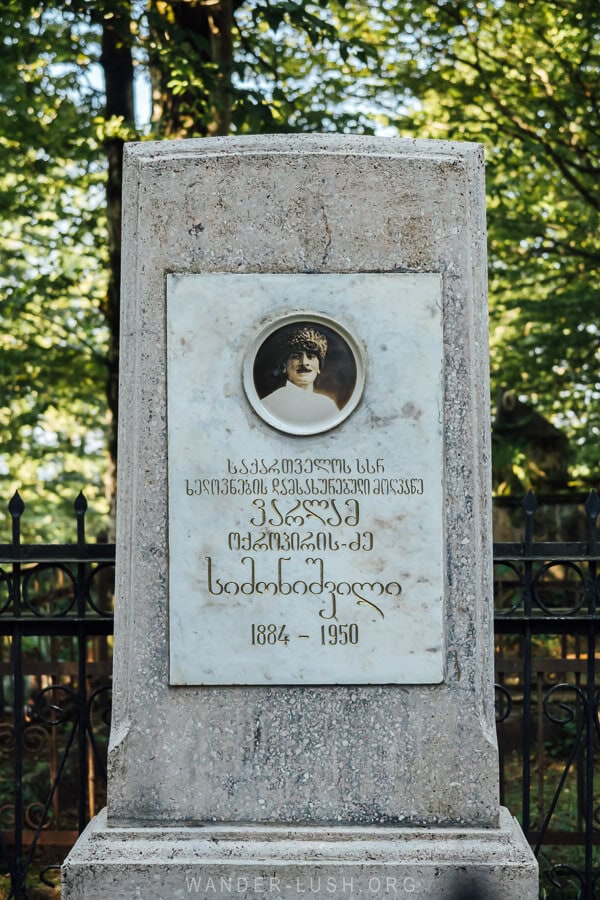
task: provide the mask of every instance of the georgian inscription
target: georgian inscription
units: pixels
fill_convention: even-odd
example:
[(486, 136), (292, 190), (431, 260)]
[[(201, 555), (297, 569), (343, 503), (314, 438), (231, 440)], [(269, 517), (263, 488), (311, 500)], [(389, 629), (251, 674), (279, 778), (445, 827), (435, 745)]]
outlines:
[(399, 580), (348, 578), (338, 581), (329, 577), (327, 558), (330, 553), (372, 553), (376, 545), (374, 531), (361, 528), (361, 498), (381, 495), (424, 496), (425, 480), (419, 476), (400, 477), (387, 475), (385, 459), (306, 458), (225, 460), (224, 474), (219, 477), (189, 477), (184, 479), (184, 497), (220, 497), (225, 504), (233, 497), (245, 498), (240, 507), (244, 511), (241, 529), (223, 534), (224, 549), (231, 552), (220, 565), (212, 555), (205, 558), (206, 590), (211, 597), (230, 598), (243, 597), (301, 598), (318, 599), (307, 607), (309, 628), (298, 634), (285, 623), (250, 621), (248, 635), (249, 644), (256, 648), (284, 647), (293, 652), (294, 641), (309, 641), (322, 652), (344, 647), (358, 647), (360, 638), (359, 622), (351, 620), (361, 605), (385, 621), (386, 602), (401, 596), (402, 586)]
[[(386, 494), (423, 494), (423, 478), (384, 476), (385, 468), (383, 460), (310, 459), (293, 458), (280, 460), (242, 460), (237, 463), (228, 458), (226, 476), (218, 478), (186, 478), (185, 485), (187, 495), (215, 495), (256, 494), (264, 496), (270, 492), (278, 496), (303, 495), (360, 495), (364, 496)], [(310, 475), (314, 477), (301, 479), (301, 475)]]
[[(403, 588), (398, 580), (333, 580), (328, 577), (327, 554), (336, 552), (371, 553), (376, 545), (372, 530), (356, 530), (360, 524), (360, 499), (346, 496), (346, 480), (327, 478), (329, 497), (285, 495), (285, 500), (280, 499), (280, 475), (285, 472), (339, 471), (349, 475), (359, 471), (362, 475), (362, 496), (377, 496), (383, 484), (396, 486), (393, 493), (422, 496), (425, 482), (422, 478), (383, 478), (386, 468), (384, 460), (306, 459), (243, 460), (236, 462), (228, 458), (225, 465), (228, 475), (240, 473), (249, 476), (261, 473), (261, 478), (240, 478), (234, 489), (231, 478), (185, 478), (186, 497), (208, 494), (221, 497), (250, 496), (243, 529), (226, 534), (226, 547), (232, 554), (220, 568), (211, 555), (206, 557), (206, 591), (213, 597), (262, 597), (317, 597), (323, 604), (313, 608), (313, 615), (338, 623), (310, 634), (291, 635), (284, 624), (251, 622), (249, 638), (252, 646), (270, 646), (315, 638), (325, 648), (358, 644), (359, 627), (357, 622), (339, 623), (338, 607), (366, 606), (384, 620), (386, 599), (400, 596)], [(282, 553), (301, 554), (317, 552), (325, 556), (299, 556), (292, 565), (293, 558)], [(260, 496), (253, 496), (246, 486), (254, 488)]]
[[(387, 312), (370, 355), (364, 395), (352, 417), (322, 434), (295, 431), (288, 437), (244, 400), (234, 376), (241, 371), (242, 346), (236, 360), (229, 359), (231, 313), (241, 316), (240, 335), (258, 331), (259, 314), (236, 304), (236, 290), (209, 309), (197, 300), (198, 280), (192, 275), (171, 278), (168, 295), (169, 337), (169, 502), (171, 683), (178, 684), (293, 684), (435, 682), (442, 679), (442, 573), (443, 545), (441, 525), (441, 329), (435, 299), (440, 284), (430, 278), (426, 294), (432, 302), (412, 337), (400, 339), (403, 352), (414, 353), (415, 344), (433, 355), (426, 366), (414, 360), (406, 365), (399, 352), (385, 357), (400, 319)], [(404, 422), (384, 377), (386, 370), (399, 378), (393, 391), (419, 415)], [(329, 279), (333, 306), (342, 301), (343, 289)], [(302, 328), (322, 354), (317, 328)], [(304, 376), (312, 378), (308, 362)], [(325, 321), (322, 310), (314, 320)], [(210, 341), (203, 333), (210, 326)]]

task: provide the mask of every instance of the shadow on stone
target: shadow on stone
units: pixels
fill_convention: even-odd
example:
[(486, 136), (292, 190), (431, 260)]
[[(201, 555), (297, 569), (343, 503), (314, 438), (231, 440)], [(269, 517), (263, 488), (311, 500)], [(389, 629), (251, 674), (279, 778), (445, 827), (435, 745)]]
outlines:
[(471, 876), (466, 876), (457, 881), (452, 887), (448, 894), (444, 896), (444, 900), (500, 900), (497, 893), (487, 880), (474, 878)]

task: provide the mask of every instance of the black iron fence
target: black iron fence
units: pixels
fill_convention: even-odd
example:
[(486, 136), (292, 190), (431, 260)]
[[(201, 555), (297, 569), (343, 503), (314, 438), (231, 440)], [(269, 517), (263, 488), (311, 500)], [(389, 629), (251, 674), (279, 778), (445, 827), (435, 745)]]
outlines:
[(542, 896), (559, 900), (597, 898), (600, 869), (600, 787), (598, 769), (600, 759), (597, 668), (598, 662), (596, 639), (599, 622), (600, 581), (598, 575), (600, 544), (597, 528), (600, 500), (596, 492), (589, 494), (583, 509), (585, 540), (565, 542), (534, 541), (534, 530), (537, 501), (530, 492), (522, 503), (525, 520), (523, 541), (494, 544), (496, 665), (502, 801), (517, 815), (540, 863)]
[(25, 504), (16, 493), (8, 506), (12, 524), (12, 541), (0, 547), (0, 896), (21, 900), (38, 894), (40, 883), (51, 887), (59, 883), (58, 865), (89, 819), (104, 804), (106, 776), (104, 766), (109, 725), (113, 619), (114, 545), (87, 543), (85, 535), (86, 500), (81, 493), (74, 503), (76, 542), (68, 545), (22, 544), (20, 526)]
[[(58, 886), (58, 866), (88, 820), (105, 802), (105, 761), (109, 727), (115, 545), (85, 541), (86, 502), (81, 493), (75, 503), (76, 542), (68, 545), (42, 545), (21, 543), (20, 522), (25, 506), (17, 493), (8, 505), (12, 524), (12, 542), (0, 545), (0, 897), (34, 899), (41, 885)], [(600, 500), (593, 491), (584, 506), (585, 540), (558, 543), (534, 541), (536, 501), (530, 493), (522, 503), (525, 519), (523, 540), (494, 544), (496, 657), (501, 800), (517, 816), (541, 863), (541, 896), (547, 900), (596, 899), (600, 874), (599, 726), (596, 678), (600, 548), (597, 531)]]

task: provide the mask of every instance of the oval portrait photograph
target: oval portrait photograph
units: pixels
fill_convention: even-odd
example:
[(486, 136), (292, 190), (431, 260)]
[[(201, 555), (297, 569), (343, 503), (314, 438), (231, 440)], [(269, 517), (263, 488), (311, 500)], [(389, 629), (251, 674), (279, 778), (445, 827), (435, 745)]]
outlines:
[(253, 345), (247, 358), (244, 379), (247, 396), (255, 411), (270, 425), (291, 434), (315, 434), (331, 429), (346, 419), (358, 404), (364, 384), (364, 363), (357, 343), (347, 330), (334, 321), (318, 315), (307, 314), (285, 317), (262, 331)]

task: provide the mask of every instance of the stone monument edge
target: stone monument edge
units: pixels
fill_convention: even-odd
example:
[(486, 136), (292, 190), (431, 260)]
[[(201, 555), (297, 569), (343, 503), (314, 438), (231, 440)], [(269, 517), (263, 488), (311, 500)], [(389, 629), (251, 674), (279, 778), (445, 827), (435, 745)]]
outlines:
[[(389, 835), (398, 836), (400, 830), (383, 825), (338, 829), (338, 840), (331, 859), (351, 866), (345, 873), (340, 865), (329, 865), (332, 860), (323, 861), (322, 841), (335, 830), (315, 820), (305, 829), (288, 820), (281, 826), (282, 819), (277, 819), (278, 808), (274, 807), (274, 817), (270, 822), (258, 817), (249, 819), (253, 824), (244, 827), (243, 820), (237, 819), (231, 826), (216, 817), (204, 823), (206, 827), (186, 829), (180, 806), (169, 807), (164, 801), (166, 794), (154, 791), (154, 781), (160, 770), (181, 762), (168, 746), (168, 735), (162, 729), (168, 691), (164, 689), (162, 668), (159, 664), (152, 680), (142, 683), (142, 678), (148, 679), (150, 653), (139, 662), (134, 655), (136, 647), (132, 632), (132, 624), (143, 625), (143, 639), (152, 641), (154, 652), (160, 653), (160, 630), (162, 623), (160, 591), (165, 587), (160, 581), (161, 570), (160, 547), (165, 538), (164, 523), (158, 516), (152, 523), (153, 534), (146, 540), (144, 548), (122, 547), (120, 558), (126, 571), (121, 573), (119, 608), (120, 623), (129, 625), (129, 632), (119, 645), (119, 658), (115, 671), (120, 673), (121, 687), (117, 686), (117, 705), (120, 720), (111, 739), (114, 756), (112, 792), (123, 797), (113, 797), (113, 815), (109, 816), (107, 827), (106, 812), (96, 817), (65, 863), (63, 876), (65, 896), (73, 900), (93, 895), (104, 900), (112, 900), (118, 887), (119, 895), (142, 892), (155, 900), (186, 896), (190, 893), (185, 879), (187, 874), (204, 879), (203, 886), (207, 893), (206, 878), (213, 874), (256, 876), (261, 886), (255, 889), (263, 893), (263, 876), (272, 873), (271, 861), (277, 866), (277, 872), (301, 877), (306, 871), (334, 879), (341, 874), (356, 878), (356, 896), (375, 896), (368, 877), (408, 878), (403, 883), (405, 892), (413, 892), (416, 879), (432, 874), (431, 891), (423, 884), (427, 896), (447, 896), (466, 869), (476, 875), (488, 874), (491, 880), (490, 895), (496, 894), (499, 900), (534, 900), (537, 896), (536, 863), (529, 848), (512, 819), (505, 810), (500, 810), (494, 822), (494, 788), (489, 785), (492, 735), (490, 728), (490, 678), (481, 669), (482, 661), (488, 660), (489, 634), (481, 635), (481, 625), (486, 621), (490, 625), (490, 594), (481, 594), (481, 586), (491, 586), (491, 573), (487, 564), (473, 568), (470, 582), (469, 603), (475, 598), (477, 608), (469, 610), (470, 637), (477, 643), (465, 652), (459, 647), (467, 664), (458, 678), (452, 673), (452, 698), (456, 700), (460, 728), (455, 723), (451, 731), (456, 736), (464, 726), (473, 725), (479, 758), (468, 772), (459, 772), (460, 766), (456, 766), (456, 776), (473, 782), (481, 777), (481, 785), (465, 789), (460, 799), (467, 803), (463, 817), (461, 804), (455, 803), (451, 810), (459, 827), (422, 827), (402, 829), (407, 836), (411, 833), (415, 839), (396, 845), (391, 854)], [(148, 410), (140, 408), (135, 410), (138, 416), (138, 437), (128, 435), (121, 449), (127, 456), (124, 470), (134, 476), (134, 487), (122, 506), (125, 516), (120, 526), (122, 538), (131, 542), (135, 531), (143, 527), (143, 514), (149, 512), (159, 513), (165, 494), (156, 462), (150, 466), (149, 478), (152, 497), (145, 497), (144, 472), (139, 469), (152, 442), (161, 432), (162, 425), (156, 422), (149, 424), (146, 420)], [(128, 344), (144, 351), (144, 341), (148, 340), (158, 346), (155, 334), (142, 337), (144, 321), (152, 321), (148, 314), (161, 289), (156, 273), (166, 255), (160, 247), (159, 262), (144, 257), (144, 252), (132, 252), (133, 238), (129, 245), (129, 255), (124, 264), (129, 285), (133, 290), (136, 308), (122, 322)], [(452, 259), (459, 271), (451, 291), (452, 299), (459, 304), (476, 300), (481, 290), (485, 294), (484, 273), (479, 267), (485, 259), (485, 233), (481, 231), (479, 217), (471, 217), (468, 228), (474, 244), (458, 250)], [(486, 426), (486, 411), (482, 403), (475, 404), (467, 399), (467, 421), (472, 427), (471, 446), (478, 457), (472, 461), (472, 468), (467, 471), (468, 488), (474, 491), (473, 519), (479, 526), (485, 511), (477, 503), (486, 475), (482, 468), (487, 451)], [(464, 357), (468, 367), (454, 384), (476, 386), (481, 390), (482, 361), (475, 345), (480, 343), (485, 330), (481, 312), (472, 308), (470, 314), (476, 321), (476, 328)], [(144, 564), (149, 570), (143, 579), (145, 587), (158, 576), (159, 582), (152, 599), (151, 613), (158, 614), (156, 623), (140, 622), (135, 618), (142, 615), (143, 609), (139, 597), (133, 609), (128, 578), (134, 572), (140, 573)], [(471, 192), (471, 204), (475, 194), (482, 191), (482, 180), (476, 169), (481, 167), (482, 155), (476, 144), (466, 148), (463, 144), (460, 159), (449, 159), (441, 154), (435, 158), (447, 162), (460, 163), (464, 174), (465, 191)], [(149, 154), (146, 161), (132, 148), (127, 151), (129, 160), (127, 178), (132, 190), (132, 180), (138, 182), (128, 196), (135, 199), (135, 209), (127, 221), (138, 236), (137, 226), (141, 208), (138, 175), (142, 166), (160, 158), (143, 143), (143, 152)], [(161, 765), (136, 774), (147, 760), (142, 751), (143, 730), (153, 725), (160, 729)], [(193, 244), (181, 231), (181, 247), (177, 248), (177, 258), (172, 267), (162, 266), (162, 282), (167, 271), (182, 272), (197, 272), (197, 257), (193, 257)], [(471, 543), (466, 552), (472, 554), (490, 551), (490, 533), (476, 533), (466, 517), (461, 523)], [(434, 772), (423, 762), (426, 782), (435, 781), (437, 789), (445, 790), (449, 775), (455, 775), (450, 758)], [(142, 379), (148, 376), (149, 363), (128, 359), (125, 364), (127, 384), (131, 389), (133, 378)], [(129, 712), (138, 715), (133, 702), (146, 705), (147, 709), (140, 711), (141, 721), (134, 721), (133, 755), (117, 759), (127, 745), (126, 737), (130, 728)], [(369, 844), (372, 855), (352, 846), (351, 834), (365, 833), (370, 829), (373, 839)], [(237, 858), (229, 853), (227, 843), (232, 831), (244, 834), (245, 844)], [(124, 386), (122, 396), (124, 404), (135, 405), (136, 398), (148, 402), (151, 386), (143, 392), (138, 386), (131, 397)], [(155, 829), (145, 827), (144, 811), (149, 809), (153, 803), (162, 823)], [(271, 145), (261, 152), (251, 151), (249, 155), (259, 157), (289, 154)], [(192, 688), (176, 688), (184, 704), (202, 692)], [(459, 461), (454, 453), (451, 465), (455, 493), (459, 485)], [(254, 700), (263, 688), (248, 690), (247, 711), (252, 710)], [(203, 145), (203, 157), (207, 160), (225, 156), (223, 152), (208, 154), (205, 139), (198, 139)], [(337, 883), (335, 892), (327, 895), (343, 898), (349, 895), (343, 883)], [(197, 737), (191, 727), (177, 735), (182, 742)], [(340, 136), (302, 136), (319, 144)], [(299, 893), (293, 881), (288, 888), (285, 884), (283, 896), (292, 897)], [(333, 153), (315, 150), (314, 156), (353, 156), (350, 152)], [(401, 158), (407, 153), (373, 153), (372, 157)], [(304, 839), (297, 842), (296, 855), (290, 860), (290, 845), (301, 833)], [(279, 831), (281, 839), (269, 840), (266, 852), (260, 847), (266, 835), (274, 838)], [(425, 692), (415, 691), (412, 706), (423, 702)], [(459, 586), (467, 584), (467, 568), (463, 567), (459, 575)], [(161, 148), (164, 160), (173, 150), (173, 141), (168, 147), (166, 143)], [(180, 150), (175, 156), (171, 174), (175, 173), (178, 159), (187, 160)], [(427, 687), (431, 700), (440, 693), (437, 685)], [(400, 777), (406, 778), (406, 770), (401, 761), (401, 749), (397, 760), (401, 770)], [(209, 141), (227, 141), (230, 149), (234, 150), (229, 138), (216, 138)], [(179, 831), (189, 851), (183, 849), (177, 835)], [(372, 699), (376, 701), (376, 693), (384, 695), (386, 691), (375, 688)], [(448, 844), (455, 836), (454, 850), (449, 854)], [(417, 733), (421, 741), (428, 733), (425, 728)], [(159, 230), (153, 221), (155, 247)], [(156, 272), (148, 276), (144, 269), (154, 266)], [(458, 630), (464, 642), (466, 629), (462, 625)], [(282, 135), (279, 145), (284, 146), (289, 137)], [(201, 790), (195, 781), (187, 783), (187, 791), (193, 783), (197, 790)], [(233, 689), (240, 698), (245, 688)], [(400, 704), (396, 703), (391, 712), (400, 712)], [(378, 139), (364, 138), (358, 140), (367, 140), (381, 145)], [(432, 703), (433, 711), (439, 713), (437, 701)], [(149, 356), (156, 362), (156, 352), (154, 348)], [(459, 606), (458, 597), (454, 597), (452, 607)], [(265, 703), (269, 702), (271, 691), (267, 689)], [(423, 759), (431, 763), (430, 755), (423, 753)], [(398, 271), (423, 271), (417, 267)], [(473, 802), (478, 800), (482, 804), (473, 810)], [(318, 689), (319, 696), (331, 689)], [(217, 783), (215, 792), (222, 791), (222, 785)], [(329, 271), (337, 271), (334, 260)], [(469, 357), (476, 365), (468, 368)], [(369, 156), (362, 147), (360, 156)], [(489, 743), (487, 749), (483, 738), (485, 734)], [(230, 812), (233, 801), (224, 809)], [(150, 241), (143, 250), (147, 255)], [(453, 326), (455, 330), (460, 326), (458, 320)], [(214, 713), (214, 709), (207, 711), (207, 717)], [(430, 142), (422, 142), (424, 146), (431, 147)], [(453, 422), (459, 415), (453, 411)], [(458, 505), (464, 506), (458, 494)], [(388, 793), (394, 788), (388, 783)], [(183, 799), (180, 795), (177, 800), (180, 805)], [(262, 723), (269, 729), (269, 721)], [(142, 670), (136, 674), (136, 665)], [(216, 691), (217, 700), (222, 692)], [(301, 152), (308, 153), (304, 145)], [(465, 706), (461, 710), (461, 697)], [(173, 790), (174, 783), (166, 789)]]
[[(133, 630), (128, 624), (131, 616), (137, 614), (131, 607), (131, 599), (128, 595), (128, 578), (123, 577), (118, 616), (126, 625), (128, 641), (117, 651), (115, 672), (120, 671), (117, 682), (125, 687), (117, 689), (116, 702), (119, 711), (118, 724), (111, 742), (111, 753), (112, 765), (119, 769), (121, 765), (118, 761), (120, 745), (127, 734), (130, 720), (128, 705), (132, 698), (129, 684), (138, 681), (134, 667), (135, 652), (131, 651)], [(143, 142), (131, 149), (131, 164), (126, 168), (130, 193), (129, 240), (130, 249), (135, 245), (140, 208), (140, 189), (139, 170), (160, 157), (173, 162), (168, 172), (177, 173), (177, 159), (188, 160), (189, 154), (181, 154), (178, 146), (181, 142), (158, 142), (157, 153), (148, 152), (152, 145)], [(137, 298), (128, 321), (124, 319), (123, 338), (133, 342), (134, 352), (127, 355), (138, 360), (143, 353), (142, 324), (142, 308), (146, 301), (147, 291), (144, 287), (144, 270), (156, 263), (139, 253), (134, 253), (132, 258), (124, 261), (124, 280), (130, 286), (132, 296)], [(358, 136), (351, 136), (344, 141), (355, 150), (357, 156), (366, 157), (370, 155), (400, 160), (408, 156), (414, 157), (418, 148), (418, 156), (432, 161), (429, 142), (406, 141), (402, 139), (381, 139), (386, 145), (386, 152), (369, 153), (365, 147), (365, 143), (374, 150), (381, 151), (380, 139)], [(282, 136), (274, 148), (269, 137), (236, 139), (199, 139), (198, 144), (205, 159), (223, 155), (215, 152), (215, 143), (235, 154), (235, 144), (243, 144), (245, 156), (255, 156), (257, 145), (263, 146), (265, 155), (277, 156), (282, 149), (287, 154), (287, 141), (296, 142), (298, 136)], [(478, 145), (459, 145), (459, 154), (440, 153), (433, 157), (434, 163), (440, 160), (453, 162), (455, 170), (454, 175), (464, 180), (465, 192), (481, 190), (481, 179), (478, 171), (481, 161), (481, 151)], [(480, 661), (487, 656), (481, 645), (483, 638), (476, 632), (476, 646), (469, 650), (470, 664), (463, 670), (461, 692), (465, 702), (463, 713), (467, 718), (476, 699), (472, 694), (474, 687), (479, 697), (482, 690), (489, 696), (489, 686), (483, 683), (476, 685), (472, 682), (470, 668), (478, 669), (475, 658)], [(137, 500), (140, 484), (134, 480), (134, 489), (121, 508), (125, 510), (127, 518), (121, 518), (120, 523), (124, 539), (128, 539), (138, 525), (136, 513)], [(471, 261), (471, 270), (478, 271), (477, 263), (485, 249), (484, 236), (469, 223), (469, 233), (473, 238), (473, 244), (466, 249)], [(323, 138), (309, 135), (307, 141), (301, 140), (297, 153), (311, 155), (311, 147), (320, 147), (324, 144), (332, 147), (340, 136), (326, 134)], [(132, 471), (139, 467), (137, 453), (141, 442), (145, 441), (139, 435), (132, 448), (127, 438), (124, 464)], [(184, 703), (205, 694), (204, 689), (192, 687), (177, 687), (177, 703)], [(480, 277), (464, 288), (463, 294), (474, 297), (483, 290)], [(177, 264), (163, 267), (162, 284), (166, 271), (195, 271), (197, 266)], [(137, 376), (132, 362), (127, 361), (124, 376), (130, 386)], [(352, 155), (346, 150), (327, 151), (317, 155), (342, 157)], [(485, 730), (492, 753), (493, 737), (489, 718), (486, 718)], [(163, 691), (159, 684), (160, 679), (153, 678), (152, 695), (156, 690), (161, 702)], [(139, 561), (132, 566), (132, 555), (122, 557), (124, 563), (130, 567), (130, 572), (139, 565)], [(131, 402), (129, 390), (124, 390), (122, 410)], [(160, 490), (157, 473), (153, 471), (150, 476)], [(426, 691), (428, 697), (438, 693), (435, 688), (429, 687)], [(248, 688), (248, 695), (256, 695), (261, 688)], [(448, 146), (448, 142), (436, 142), (439, 149)], [(416, 266), (401, 271), (423, 271)], [(317, 687), (311, 692), (315, 695), (322, 690)], [(455, 682), (454, 673), (450, 672), (450, 681)], [(140, 149), (140, 155), (136, 155), (135, 147)], [(476, 411), (471, 405), (471, 414), (475, 415)], [(452, 150), (457, 151), (456, 145), (452, 144)], [(447, 685), (441, 685), (440, 690), (446, 689)], [(219, 268), (208, 271), (223, 271)], [(161, 531), (162, 526), (157, 528), (157, 533)], [(117, 797), (116, 808), (120, 805)], [(137, 420), (143, 422), (143, 416)]]
[(124, 163), (142, 165), (156, 160), (172, 158), (188, 159), (236, 156), (305, 154), (343, 156), (404, 157), (410, 156), (449, 162), (454, 165), (462, 159), (482, 164), (484, 156), (484, 147), (480, 142), (411, 138), (334, 133), (304, 134), (289, 133), (200, 138), (126, 142), (123, 149)]

